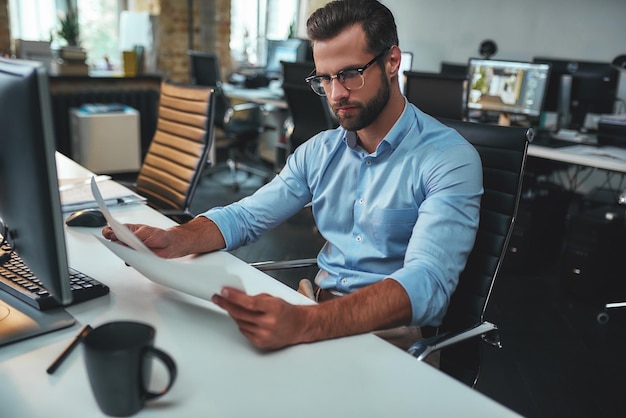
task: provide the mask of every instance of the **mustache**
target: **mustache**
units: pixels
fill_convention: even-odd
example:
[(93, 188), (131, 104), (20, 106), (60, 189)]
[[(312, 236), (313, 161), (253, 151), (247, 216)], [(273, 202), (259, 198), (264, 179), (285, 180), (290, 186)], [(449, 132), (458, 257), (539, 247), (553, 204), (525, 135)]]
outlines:
[(342, 100), (342, 101), (336, 103), (332, 105), (332, 109), (336, 112), (339, 108), (344, 107), (361, 107), (361, 104), (356, 102), (351, 102), (346, 100)]

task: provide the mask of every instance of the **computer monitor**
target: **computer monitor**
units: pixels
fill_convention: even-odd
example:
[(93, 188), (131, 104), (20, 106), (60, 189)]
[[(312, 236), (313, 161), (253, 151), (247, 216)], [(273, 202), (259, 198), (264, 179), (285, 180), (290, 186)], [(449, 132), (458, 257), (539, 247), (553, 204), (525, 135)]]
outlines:
[(541, 114), (543, 101), (550, 70), (550, 66), (546, 64), (515, 61), (511, 61), (471, 58), (468, 63), (468, 79), (466, 97), (468, 111), (475, 110), (486, 112), (496, 112), (509, 115), (523, 115), (527, 117), (537, 117)]
[(560, 122), (564, 125), (559, 128), (566, 128), (579, 129), (584, 126), (585, 118), (588, 113), (605, 114), (613, 113), (616, 99), (620, 73), (607, 62), (599, 62), (570, 59), (558, 59), (543, 57), (535, 57), (532, 62), (549, 64), (551, 68), (543, 110), (549, 112), (556, 112), (565, 116)]
[(279, 76), (282, 70), (281, 61), (288, 62), (293, 62), (312, 61), (312, 52), (309, 40), (294, 38), (290, 38), (285, 40), (267, 40), (267, 59), (265, 67), (265, 71), (269, 75)]
[(405, 92), (407, 99), (425, 113), (435, 117), (442, 117), (451, 119), (462, 120), (464, 116), (464, 93), (466, 81), (466, 76), (438, 74), (440, 73), (416, 72), (408, 71), (404, 73), (406, 81)]
[(412, 67), (413, 55), (411, 52), (403, 51), (401, 54), (401, 60), (400, 67), (398, 71), (399, 76), (398, 78), (400, 90), (404, 95), (405, 92), (405, 82), (406, 80), (404, 76), (405, 72), (411, 71)]
[(55, 156), (55, 143), (47, 71), (42, 63), (31, 61), (0, 59), (0, 124), (2, 131), (0, 138), (0, 206), (1, 234), (6, 235), (7, 241), (58, 302), (66, 306), (72, 302), (62, 214), (58, 185)]

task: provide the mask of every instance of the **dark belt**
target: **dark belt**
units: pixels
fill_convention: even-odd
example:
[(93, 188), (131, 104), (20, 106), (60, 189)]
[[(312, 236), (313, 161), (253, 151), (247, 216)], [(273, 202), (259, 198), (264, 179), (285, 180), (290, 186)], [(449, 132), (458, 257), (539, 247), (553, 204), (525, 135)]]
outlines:
[(343, 296), (342, 294), (334, 291), (323, 289), (318, 287), (315, 293), (315, 297), (317, 302), (323, 302), (339, 298), (339, 297)]

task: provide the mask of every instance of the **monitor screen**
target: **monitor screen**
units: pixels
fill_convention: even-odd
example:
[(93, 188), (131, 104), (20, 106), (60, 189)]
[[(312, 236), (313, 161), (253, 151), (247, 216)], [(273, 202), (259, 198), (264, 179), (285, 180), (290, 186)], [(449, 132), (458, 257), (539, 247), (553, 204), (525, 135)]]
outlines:
[(310, 54), (310, 46), (309, 41), (303, 39), (292, 38), (284, 40), (267, 40), (267, 59), (265, 69), (269, 74), (280, 74), (282, 69), (281, 65), (281, 61), (288, 62), (312, 61), (312, 54)]
[(68, 276), (68, 265), (55, 159), (55, 144), (47, 74), (42, 63), (18, 60), (0, 59), (0, 125), (2, 129), (0, 141), (0, 217), (2, 225), (0, 229), (12, 247), (55, 298), (63, 305), (71, 303), (72, 298)]
[(471, 58), (469, 62), (468, 69), (467, 102), (467, 108), (471, 109), (530, 116), (535, 117), (540, 116), (550, 69), (549, 65), (537, 63), (492, 60)]
[(405, 80), (406, 80), (404, 75), (406, 71), (411, 71), (413, 58), (413, 54), (410, 52), (401, 52), (401, 61), (400, 66), (398, 72), (399, 76), (398, 77), (399, 85), (401, 93), (405, 94)]
[[(597, 62), (576, 60), (535, 57), (532, 62), (549, 64), (551, 68), (543, 111), (554, 112), (564, 111), (559, 108), (559, 102), (561, 97), (569, 98), (569, 109), (565, 109), (571, 116), (570, 127), (576, 129), (582, 127), (587, 113), (613, 113), (616, 99), (619, 79), (619, 72), (607, 62)], [(571, 76), (571, 82), (563, 84), (563, 76)], [(562, 85), (570, 89), (569, 93), (562, 91)]]

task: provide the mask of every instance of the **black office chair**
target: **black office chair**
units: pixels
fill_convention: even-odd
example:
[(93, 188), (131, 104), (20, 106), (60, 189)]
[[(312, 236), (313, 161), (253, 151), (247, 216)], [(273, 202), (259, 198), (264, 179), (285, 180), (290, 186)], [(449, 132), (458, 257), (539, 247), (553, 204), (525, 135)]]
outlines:
[(467, 77), (458, 75), (448, 75), (435, 73), (406, 71), (405, 73), (405, 94), (408, 100), (424, 112), (434, 117), (462, 120), (465, 114), (465, 85)]
[(289, 120), (286, 124), (287, 128), (287, 137), (289, 145), (289, 152), (291, 152), (301, 144), (316, 134), (324, 130), (337, 128), (338, 122), (332, 114), (326, 99), (314, 93), (304, 80), (314, 68), (314, 63), (292, 62), (282, 62), (283, 82), (282, 87), (289, 112)]
[(188, 51), (190, 62), (190, 77), (193, 85), (210, 86), (215, 89), (215, 113), (214, 124), (217, 129), (215, 137), (215, 147), (224, 149), (228, 149), (228, 158), (224, 163), (218, 164), (214, 161), (209, 161), (209, 165), (214, 165), (207, 173), (212, 174), (225, 169), (231, 173), (231, 181), (229, 185), (236, 191), (240, 188), (239, 172), (261, 176), (266, 182), (275, 174), (268, 168), (264, 167), (258, 156), (258, 142), (260, 134), (267, 130), (272, 128), (263, 124), (263, 105), (255, 103), (245, 103), (234, 105), (222, 89), (218, 56), (214, 54), (197, 51)]
[(455, 129), (476, 147), (482, 159), (484, 191), (481, 203), (479, 228), (474, 246), (451, 300), (442, 324), (437, 330), (437, 335), (414, 344), (408, 351), (420, 360), (424, 360), (429, 354), (441, 350), (440, 365), (441, 370), (472, 387), (476, 384), (481, 368), (481, 341), (500, 347), (496, 326), (484, 320), (484, 315), (495, 280), (499, 272), (514, 226), (521, 192), (528, 145), (533, 135), (533, 130), (520, 127), (507, 127), (450, 120), (441, 121)]
[[(482, 160), (484, 193), (481, 201), (480, 220), (476, 240), (442, 323), (438, 329), (423, 327), (423, 335), (435, 335), (412, 345), (408, 352), (420, 360), (424, 360), (431, 354), (440, 350), (440, 369), (465, 384), (474, 387), (478, 379), (481, 362), (481, 341), (500, 347), (499, 337), (496, 326), (483, 318), (495, 280), (499, 272), (513, 230), (521, 193), (528, 146), (533, 134), (532, 130), (519, 127), (507, 127), (441, 119), (443, 123), (455, 129), (476, 147)], [(286, 268), (301, 268), (316, 264), (316, 258), (297, 260), (256, 262), (250, 264), (264, 272)]]
[(190, 86), (171, 83), (166, 81), (162, 83), (160, 92), (157, 128), (139, 172), (135, 186), (137, 192), (146, 197), (149, 205), (181, 223), (187, 221), (194, 216), (189, 209), (198, 183), (207, 160), (213, 137), (214, 97), (213, 89), (209, 87)]

